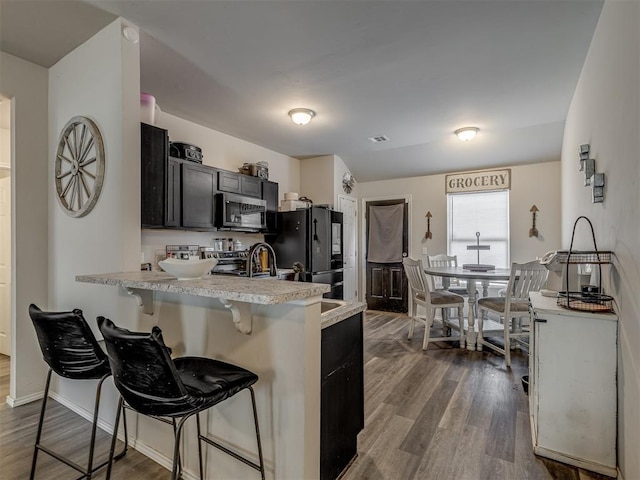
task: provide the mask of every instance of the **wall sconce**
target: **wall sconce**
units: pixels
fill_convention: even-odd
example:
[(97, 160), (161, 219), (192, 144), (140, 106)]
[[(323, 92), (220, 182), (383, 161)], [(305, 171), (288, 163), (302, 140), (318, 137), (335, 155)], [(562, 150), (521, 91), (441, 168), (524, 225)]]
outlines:
[(605, 173), (594, 173), (591, 183), (592, 185), (592, 203), (603, 203), (604, 199)]
[(432, 239), (432, 233), (430, 230), (430, 220), (432, 216), (432, 215), (429, 210), (425, 216), (427, 219), (427, 230), (425, 234), (425, 239)]
[(303, 126), (309, 123), (314, 116), (316, 115), (314, 111), (306, 108), (297, 108), (289, 111), (288, 114), (291, 118), (294, 123), (298, 125)]
[(579, 171), (584, 171), (584, 186), (592, 186), (592, 203), (603, 203), (604, 199), (605, 173), (596, 173), (596, 160), (590, 157), (590, 144), (582, 144), (579, 149), (580, 167)]
[(458, 129), (454, 132), (461, 141), (469, 141), (476, 137), (479, 130), (477, 127), (464, 127)]

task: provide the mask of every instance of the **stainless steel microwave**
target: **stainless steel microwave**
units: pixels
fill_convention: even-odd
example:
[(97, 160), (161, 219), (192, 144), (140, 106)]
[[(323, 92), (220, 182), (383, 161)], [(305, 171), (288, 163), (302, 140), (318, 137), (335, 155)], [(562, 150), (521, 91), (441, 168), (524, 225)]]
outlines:
[(228, 193), (218, 193), (216, 196), (216, 220), (215, 225), (218, 229), (251, 232), (257, 232), (266, 229), (266, 200)]

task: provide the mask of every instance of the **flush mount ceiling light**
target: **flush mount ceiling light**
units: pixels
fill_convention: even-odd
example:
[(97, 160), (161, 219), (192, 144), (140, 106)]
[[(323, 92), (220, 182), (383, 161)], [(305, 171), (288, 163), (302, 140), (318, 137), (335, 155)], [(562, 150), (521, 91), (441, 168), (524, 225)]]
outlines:
[(288, 114), (291, 118), (294, 123), (298, 125), (304, 125), (308, 124), (315, 115), (315, 112), (309, 109), (305, 108), (297, 108), (289, 111)]
[(461, 141), (469, 141), (476, 137), (479, 130), (477, 127), (465, 127), (458, 129), (454, 132)]

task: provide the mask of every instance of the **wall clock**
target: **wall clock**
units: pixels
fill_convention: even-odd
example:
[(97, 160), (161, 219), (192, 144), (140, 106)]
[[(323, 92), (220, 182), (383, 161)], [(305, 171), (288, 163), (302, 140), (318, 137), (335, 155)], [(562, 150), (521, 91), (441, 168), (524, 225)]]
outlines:
[(355, 182), (355, 180), (351, 173), (347, 172), (343, 175), (342, 181), (343, 189), (347, 194), (350, 194), (353, 189)]
[(57, 198), (64, 211), (70, 216), (79, 218), (88, 214), (94, 207), (101, 192), (104, 178), (105, 158), (103, 138), (97, 126), (91, 119), (81, 116), (77, 116), (68, 121), (60, 134), (55, 161), (55, 182)]

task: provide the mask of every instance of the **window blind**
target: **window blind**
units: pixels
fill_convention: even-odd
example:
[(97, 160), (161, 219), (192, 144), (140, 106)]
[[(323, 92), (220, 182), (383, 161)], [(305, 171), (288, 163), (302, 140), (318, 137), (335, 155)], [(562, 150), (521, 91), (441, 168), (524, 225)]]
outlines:
[(509, 190), (502, 191), (460, 194), (448, 194), (448, 221), (448, 255), (458, 255), (458, 265), (474, 263), (478, 263), (478, 252), (474, 250), (467, 250), (467, 245), (477, 245), (476, 232), (480, 232), (480, 245), (490, 245), (490, 250), (480, 250), (480, 263), (493, 265), (507, 269), (510, 265), (509, 254)]

